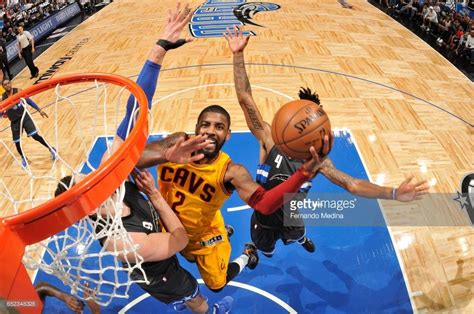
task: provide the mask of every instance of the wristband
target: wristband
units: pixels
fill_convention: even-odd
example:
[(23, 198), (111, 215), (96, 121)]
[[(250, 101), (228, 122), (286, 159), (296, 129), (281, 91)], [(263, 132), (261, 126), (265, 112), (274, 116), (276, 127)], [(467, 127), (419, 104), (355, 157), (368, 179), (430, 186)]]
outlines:
[(186, 42), (186, 40), (184, 39), (180, 39), (175, 42), (172, 42), (164, 39), (160, 39), (155, 43), (160, 46), (166, 51), (173, 49), (175, 49), (185, 44)]
[(392, 190), (392, 200), (396, 200), (396, 194), (397, 190), (398, 189), (394, 188)]

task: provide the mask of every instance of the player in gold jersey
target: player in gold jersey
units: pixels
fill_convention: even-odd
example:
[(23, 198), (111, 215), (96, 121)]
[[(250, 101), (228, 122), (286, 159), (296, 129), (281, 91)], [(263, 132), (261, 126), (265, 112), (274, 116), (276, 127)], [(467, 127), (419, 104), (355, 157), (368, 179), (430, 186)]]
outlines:
[[(244, 166), (233, 163), (229, 156), (220, 149), (230, 137), (230, 116), (223, 107), (212, 105), (204, 109), (199, 115), (195, 132), (197, 136), (186, 141), (187, 137), (185, 133), (175, 133), (163, 140), (148, 144), (137, 166), (142, 168), (158, 165), (158, 177), (161, 193), (176, 213), (187, 231), (189, 243), (181, 253), (189, 260), (195, 262), (207, 287), (213, 291), (218, 292), (231, 280), (247, 266), (251, 269), (255, 268), (258, 262), (258, 257), (254, 244), (246, 244), (243, 254), (229, 264), (231, 249), (220, 208), (235, 189), (242, 200), (261, 213), (270, 214), (283, 205), (284, 193), (296, 193), (301, 185), (315, 176), (320, 164), (320, 159), (313, 148), (311, 148), (312, 159), (309, 160), (285, 182), (268, 191), (258, 185)], [(323, 154), (326, 155), (332, 143), (332, 138), (325, 136)], [(199, 141), (207, 143), (204, 148), (196, 152), (192, 152), (192, 145)], [(189, 155), (179, 155), (174, 152), (179, 148), (181, 152), (187, 144), (189, 148)]]

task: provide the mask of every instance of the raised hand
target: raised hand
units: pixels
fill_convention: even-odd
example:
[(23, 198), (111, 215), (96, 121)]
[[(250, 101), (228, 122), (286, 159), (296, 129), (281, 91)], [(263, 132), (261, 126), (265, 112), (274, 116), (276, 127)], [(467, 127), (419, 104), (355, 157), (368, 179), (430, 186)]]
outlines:
[(171, 162), (182, 164), (188, 163), (200, 160), (204, 157), (204, 154), (197, 152), (206, 147), (210, 142), (206, 135), (198, 135), (185, 140), (181, 137), (174, 145), (170, 147), (165, 151), (164, 155), (167, 160)]
[(408, 202), (421, 199), (423, 195), (427, 194), (430, 187), (427, 181), (425, 180), (419, 182), (413, 183), (414, 175), (412, 175), (401, 183), (399, 187), (396, 190), (395, 199), (402, 202)]
[(181, 4), (182, 3), (178, 2), (175, 9), (168, 11), (168, 17), (167, 22), (160, 36), (160, 40), (164, 40), (170, 42), (170, 46), (169, 49), (173, 49), (178, 47), (193, 40), (189, 37), (184, 39), (180, 39), (180, 35), (185, 26), (189, 23), (192, 15), (192, 10), (187, 3), (184, 8), (181, 8)]
[(133, 173), (134, 179), (135, 177), (136, 184), (139, 189), (139, 190), (150, 196), (158, 191), (157, 190), (153, 176), (146, 170), (142, 170), (140, 171), (134, 171)]
[(67, 306), (75, 313), (82, 313), (82, 312), (84, 308), (84, 303), (78, 299), (73, 296), (66, 294), (65, 294), (63, 299)]
[(317, 153), (315, 148), (312, 145), (310, 148), (310, 152), (312, 156), (312, 158), (308, 160), (304, 163), (302, 167), (303, 167), (304, 171), (313, 175), (313, 177), (321, 166), (322, 162), (325, 160), (327, 155), (330, 151), (332, 147), (333, 143), (333, 137), (332, 133), (329, 135), (325, 135), (323, 138), (323, 147), (320, 154)]
[(250, 38), (250, 36), (243, 36), (242, 32), (238, 26), (234, 26), (233, 32), (231, 29), (227, 28), (226, 32), (224, 33), (224, 37), (225, 37), (229, 45), (230, 50), (234, 53), (243, 52), (243, 51), (247, 45)]

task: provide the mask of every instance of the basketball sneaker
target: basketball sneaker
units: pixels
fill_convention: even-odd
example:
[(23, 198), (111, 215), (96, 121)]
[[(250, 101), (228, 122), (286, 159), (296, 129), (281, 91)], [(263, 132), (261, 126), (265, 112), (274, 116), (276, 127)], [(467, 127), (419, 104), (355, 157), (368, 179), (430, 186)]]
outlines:
[(228, 238), (230, 238), (234, 233), (234, 228), (230, 225), (225, 225), (225, 230), (226, 228)]
[(233, 298), (229, 296), (226, 296), (213, 305), (213, 314), (225, 314), (230, 313), (233, 301)]
[(27, 167), (27, 162), (26, 158), (23, 157), (22, 160), (22, 167), (26, 169)]
[(256, 246), (252, 243), (246, 243), (245, 246), (245, 250), (244, 248), (243, 254), (247, 255), (249, 258), (247, 265), (248, 268), (252, 270), (255, 269), (258, 264), (259, 260), (258, 253), (257, 255), (257, 250)]
[(304, 242), (300, 243), (306, 251), (311, 252), (309, 253), (314, 253), (315, 251), (315, 246), (311, 239), (310, 239), (306, 237), (304, 238)]
[(187, 308), (186, 304), (184, 302), (182, 303), (175, 304), (174, 303), (173, 308), (176, 312), (182, 312), (186, 310)]
[(55, 148), (51, 148), (50, 150), (52, 161), (53, 161), (57, 160), (58, 156), (57, 152)]
[[(182, 312), (188, 309), (188, 308), (185, 302), (180, 301), (180, 302), (173, 304), (173, 309), (177, 312)], [(198, 293), (198, 295), (196, 297), (200, 295), (200, 296), (204, 298), (205, 302), (208, 302), (208, 298), (207, 297), (203, 295)]]

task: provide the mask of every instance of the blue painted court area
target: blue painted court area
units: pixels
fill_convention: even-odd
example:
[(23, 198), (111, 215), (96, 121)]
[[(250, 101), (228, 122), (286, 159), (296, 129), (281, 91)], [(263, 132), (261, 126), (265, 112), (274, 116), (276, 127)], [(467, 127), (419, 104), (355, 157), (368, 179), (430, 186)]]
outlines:
[[(390, 236), (386, 227), (307, 227), (307, 235), (316, 243), (316, 253), (310, 254), (297, 244), (286, 246), (279, 242), (274, 256), (269, 259), (260, 254), (260, 263), (255, 270), (244, 270), (232, 284), (216, 295), (201, 284), (202, 292), (208, 297), (210, 305), (226, 295), (230, 295), (235, 299), (232, 313), (363, 313), (411, 313), (412, 309), (404, 280)], [(349, 133), (343, 132), (335, 138), (335, 144), (330, 156), (337, 168), (357, 178), (368, 178), (358, 153)], [(222, 210), (226, 223), (234, 226), (235, 232), (231, 239), (233, 250), (231, 260), (240, 255), (245, 243), (250, 241), (250, 209), (228, 212), (226, 209), (245, 205), (235, 192)], [(242, 163), (255, 175), (258, 159), (258, 144), (250, 133), (234, 133), (223, 149), (238, 163)], [(143, 295), (144, 291), (135, 284), (130, 291), (130, 299), (117, 299), (108, 307), (103, 309), (103, 313), (117, 313), (128, 304), (133, 304), (126, 313), (174, 313), (174, 310), (149, 297), (135, 303), (133, 301)], [(343, 191), (319, 175), (313, 182), (312, 192), (338, 192)], [(50, 298), (45, 304), (45, 313), (69, 313), (64, 304)], [(91, 162), (96, 165), (105, 148), (105, 138), (98, 140), (91, 153)], [(35, 282), (44, 281), (51, 282), (66, 291), (70, 291), (56, 279), (40, 271)], [(198, 278), (200, 277), (196, 267), (180, 258), (183, 266)], [(377, 205), (378, 214), (382, 215)]]

